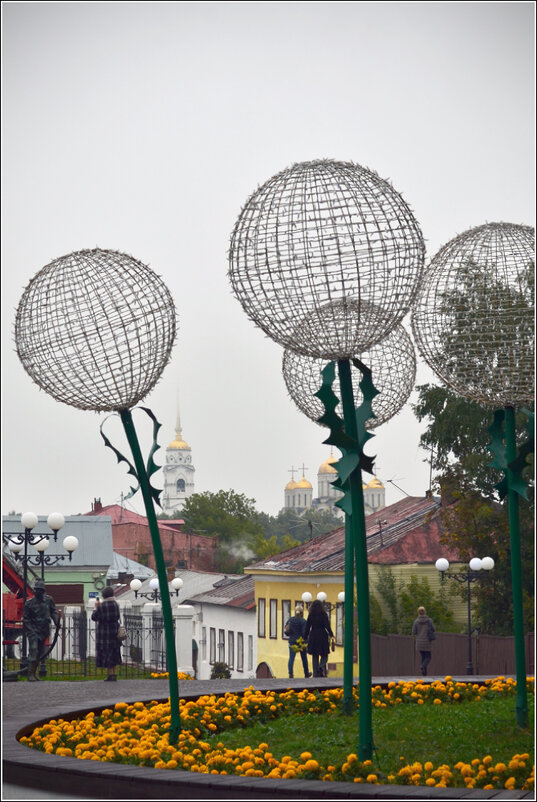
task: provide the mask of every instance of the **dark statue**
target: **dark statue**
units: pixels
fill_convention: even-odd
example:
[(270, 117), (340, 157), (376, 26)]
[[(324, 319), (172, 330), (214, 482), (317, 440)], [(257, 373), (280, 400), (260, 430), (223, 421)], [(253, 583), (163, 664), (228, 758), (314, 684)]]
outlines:
[(52, 597), (45, 593), (45, 583), (41, 580), (36, 580), (34, 587), (34, 597), (27, 600), (24, 605), (23, 612), (23, 627), (28, 643), (28, 681), (37, 681), (36, 670), (45, 650), (45, 643), (50, 634), (50, 620), (57, 626), (59, 621), (59, 614)]

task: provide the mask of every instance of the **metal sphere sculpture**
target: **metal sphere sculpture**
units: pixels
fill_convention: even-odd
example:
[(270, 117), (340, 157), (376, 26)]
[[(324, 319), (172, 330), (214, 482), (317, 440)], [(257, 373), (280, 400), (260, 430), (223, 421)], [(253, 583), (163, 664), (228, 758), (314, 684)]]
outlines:
[(443, 246), (433, 258), (424, 276), (412, 316), (412, 327), (418, 350), (424, 359), (445, 384), (464, 397), (488, 406), (496, 407), (531, 403), (534, 396), (534, 262), (535, 242), (534, 229), (528, 226), (502, 223), (490, 223), (468, 230)]
[(100, 411), (119, 410), (132, 407), (147, 395), (156, 383), (169, 359), (176, 332), (176, 315), (174, 303), (167, 287), (151, 269), (129, 255), (111, 250), (94, 249), (75, 252), (59, 258), (42, 268), (26, 287), (17, 310), (15, 324), (16, 349), (23, 366), (35, 383), (57, 400), (80, 409)]
[[(301, 162), (275, 175), (254, 192), (241, 211), (231, 237), (229, 275), (233, 290), (248, 316), (270, 337), (283, 346), (303, 355), (327, 359), (345, 359), (381, 340), (399, 323), (412, 306), (423, 268), (425, 250), (421, 231), (408, 205), (389, 183), (374, 172), (356, 164), (327, 160)], [(365, 324), (361, 317), (362, 309), (372, 306), (379, 310), (382, 325)]]
[[(410, 337), (402, 325), (398, 325), (382, 342), (376, 344), (366, 351), (354, 354), (372, 370), (376, 388), (379, 392), (372, 401), (372, 409), (375, 417), (367, 420), (365, 424), (366, 429), (373, 429), (392, 418), (404, 405), (409, 397), (414, 385), (416, 373), (416, 363), (414, 347)], [(312, 420), (317, 422), (324, 412), (323, 404), (314, 394), (320, 389), (322, 378), (321, 374), (328, 360), (300, 355), (286, 348), (284, 352), (282, 367), (285, 383), (290, 396), (301, 411)], [(363, 395), (359, 385), (362, 379), (361, 371), (351, 367), (354, 402), (357, 408), (363, 402)], [(342, 418), (343, 414), (340, 402), (334, 411)]]

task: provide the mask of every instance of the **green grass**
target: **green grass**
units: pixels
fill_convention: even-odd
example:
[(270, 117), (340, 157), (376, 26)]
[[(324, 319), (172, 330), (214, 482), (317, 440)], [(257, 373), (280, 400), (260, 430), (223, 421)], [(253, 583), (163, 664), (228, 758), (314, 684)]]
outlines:
[[(532, 756), (534, 743), (533, 730), (521, 730), (516, 726), (514, 697), (502, 697), (474, 702), (439, 706), (406, 704), (384, 709), (373, 709), (373, 733), (376, 750), (372, 763), (386, 773), (397, 771), (404, 763), (432, 761), (436, 766), (445, 763), (452, 766), (460, 760), (467, 762), (490, 754), (495, 762), (508, 762), (514, 754), (527, 752)], [(350, 753), (357, 753), (359, 719), (356, 713), (349, 717), (337, 713), (321, 716), (313, 714), (289, 716), (265, 723), (258, 723), (241, 730), (230, 730), (206, 739), (213, 746), (220, 742), (228, 749), (246, 745), (255, 746), (265, 741), (274, 756), (279, 759), (285, 755), (297, 758), (303, 750), (311, 752), (313, 757), (324, 764), (342, 764)], [(529, 719), (532, 723), (534, 700), (531, 696)]]
[[(47, 673), (45, 677), (38, 676), (41, 681), (84, 681), (103, 680), (107, 675), (106, 669), (96, 669), (94, 659), (87, 660), (87, 674), (83, 674), (83, 664), (79, 661), (58, 661), (51, 659), (46, 659)], [(151, 679), (151, 670), (145, 670), (122, 664), (116, 672), (119, 680), (138, 679)], [(4, 661), (4, 666), (7, 671), (18, 671), (20, 667), (20, 660), (9, 658)], [(25, 673), (19, 675), (18, 681), (27, 681), (27, 677)]]

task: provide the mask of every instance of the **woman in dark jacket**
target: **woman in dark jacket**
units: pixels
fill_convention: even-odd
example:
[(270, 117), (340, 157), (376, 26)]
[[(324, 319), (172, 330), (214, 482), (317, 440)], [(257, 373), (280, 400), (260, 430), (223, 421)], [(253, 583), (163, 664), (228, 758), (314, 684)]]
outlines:
[(427, 676), (427, 667), (431, 659), (431, 641), (435, 639), (435, 629), (431, 618), (427, 616), (425, 608), (421, 606), (417, 609), (418, 615), (413, 624), (412, 633), (415, 639), (416, 651), (420, 651), (421, 661), (421, 672), (423, 676)]
[(115, 667), (121, 664), (120, 642), (117, 637), (120, 615), (119, 607), (113, 596), (113, 589), (108, 585), (102, 592), (103, 602), (96, 601), (95, 608), (91, 616), (92, 620), (97, 622), (96, 631), (96, 667), (107, 668), (108, 674), (105, 681), (116, 681)]
[(315, 600), (311, 604), (305, 630), (308, 646), (307, 653), (312, 655), (313, 677), (327, 677), (327, 670), (326, 665), (330, 647), (330, 638), (334, 637), (327, 614), (324, 609), (323, 605), (319, 600)]

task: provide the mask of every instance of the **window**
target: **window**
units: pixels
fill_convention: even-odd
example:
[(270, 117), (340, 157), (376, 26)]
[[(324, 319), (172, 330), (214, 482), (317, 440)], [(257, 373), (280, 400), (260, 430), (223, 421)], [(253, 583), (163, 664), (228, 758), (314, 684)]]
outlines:
[(186, 486), (185, 481), (184, 479), (178, 479), (176, 485), (177, 492), (181, 493), (186, 491), (185, 490)]
[(253, 652), (254, 648), (253, 643), (253, 636), (249, 634), (248, 639), (248, 670), (251, 671), (253, 670)]
[(266, 605), (266, 602), (264, 598), (258, 598), (258, 637), (263, 638), (267, 635), (265, 633), (266, 623), (266, 613), (265, 609)]
[(288, 639), (284, 632), (285, 625), (291, 616), (291, 604), (290, 600), (282, 600), (282, 639)]
[(324, 608), (329, 620), (330, 625), (332, 625), (331, 619), (332, 605), (332, 604), (326, 601), (322, 604), (324, 604)]
[(219, 629), (218, 648), (218, 658), (219, 662), (225, 662), (225, 632), (223, 629)]
[(277, 638), (277, 604), (278, 604), (276, 599), (270, 599), (270, 605), (269, 628), (269, 636), (273, 639)]
[(209, 658), (210, 665), (216, 663), (216, 632), (215, 628), (211, 627), (210, 630)]
[(207, 636), (207, 628), (202, 626), (201, 635), (202, 633), (201, 644), (201, 658), (204, 662), (207, 658), (207, 644), (206, 640)]
[(234, 643), (234, 631), (228, 631), (228, 658), (227, 663), (229, 668), (234, 668), (234, 656), (235, 652)]
[(244, 634), (241, 632), (237, 632), (237, 671), (244, 671)]
[(342, 646), (344, 641), (344, 603), (336, 603), (336, 613), (335, 632), (335, 636), (336, 644)]

